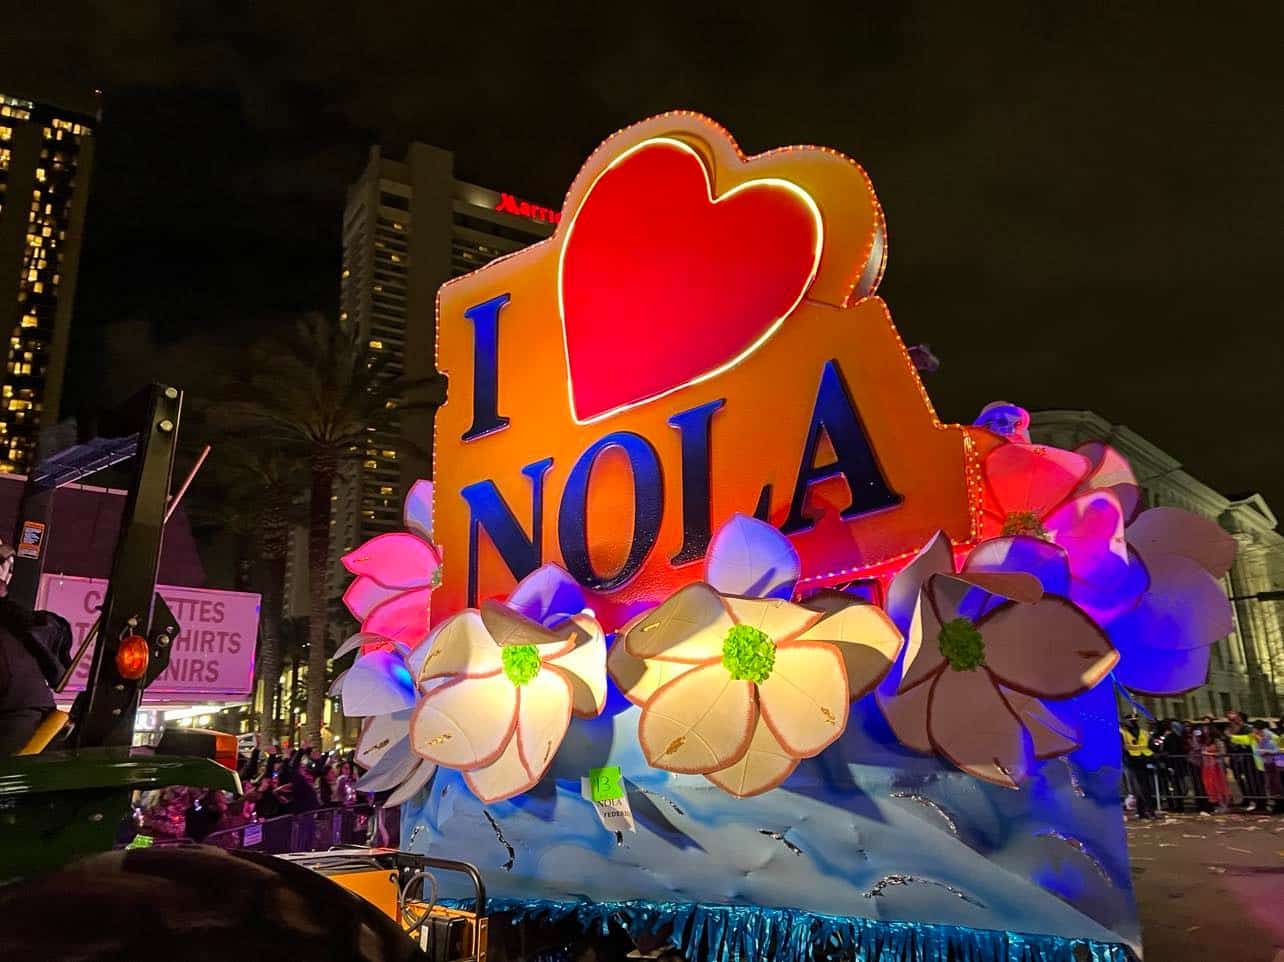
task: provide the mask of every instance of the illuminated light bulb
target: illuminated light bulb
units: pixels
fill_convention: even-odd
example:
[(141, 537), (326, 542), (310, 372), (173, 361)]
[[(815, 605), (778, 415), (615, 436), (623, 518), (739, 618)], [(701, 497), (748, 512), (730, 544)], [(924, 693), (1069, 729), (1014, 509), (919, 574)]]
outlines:
[(126, 680), (137, 680), (145, 675), (149, 663), (150, 653), (146, 639), (136, 634), (131, 634), (122, 639), (115, 656), (115, 662), (119, 675)]

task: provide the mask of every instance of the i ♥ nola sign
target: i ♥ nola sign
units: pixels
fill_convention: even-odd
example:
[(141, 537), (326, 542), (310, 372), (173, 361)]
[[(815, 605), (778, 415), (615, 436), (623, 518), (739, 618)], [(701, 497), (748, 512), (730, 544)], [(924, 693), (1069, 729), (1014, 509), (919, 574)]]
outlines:
[(819, 147), (786, 148), (747, 158), (725, 130), (703, 116), (682, 112), (658, 116), (615, 134), (591, 155), (570, 189), (554, 236), (442, 287), (438, 304), (438, 367), (449, 376), (449, 397), (435, 425), (435, 536), (447, 562), (432, 601), (434, 619), (504, 592), (542, 563), (557, 562), (597, 594), (608, 614), (623, 614), (638, 600), (656, 600), (696, 578), (713, 530), (737, 511), (767, 520), (791, 537), (801, 556), (807, 588), (882, 574), (944, 529), (958, 545), (973, 542), (979, 531), (978, 459), (995, 441), (989, 434), (939, 423), (877, 289), (885, 258), (884, 218), (866, 173), (849, 158)]

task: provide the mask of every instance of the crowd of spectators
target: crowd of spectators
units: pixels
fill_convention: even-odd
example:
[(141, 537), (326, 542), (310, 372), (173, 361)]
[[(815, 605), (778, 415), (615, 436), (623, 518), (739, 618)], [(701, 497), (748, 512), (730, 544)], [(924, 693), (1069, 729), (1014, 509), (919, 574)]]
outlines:
[(286, 755), (275, 752), (265, 754), (256, 749), (250, 755), (242, 757), (239, 772), (245, 792), (239, 798), (215, 789), (176, 787), (141, 794), (136, 798), (134, 821), (140, 832), (155, 838), (184, 838), (202, 842), (213, 832), (232, 829), (247, 823), (330, 808), (351, 807), (361, 800), (355, 787), (357, 777), (351, 757), (332, 754), (316, 755), (310, 747)]
[(1134, 715), (1121, 724), (1127, 791), (1139, 818), (1155, 818), (1157, 811), (1220, 814), (1236, 811), (1284, 812), (1283, 770), (1284, 720), (1249, 719), (1241, 712), (1229, 710), (1223, 720), (1207, 716), (1197, 721), (1154, 719), (1145, 724)]

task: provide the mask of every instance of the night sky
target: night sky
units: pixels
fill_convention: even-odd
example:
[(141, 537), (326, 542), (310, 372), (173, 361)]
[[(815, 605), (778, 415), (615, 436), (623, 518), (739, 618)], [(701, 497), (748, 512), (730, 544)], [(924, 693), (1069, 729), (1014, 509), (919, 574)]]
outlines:
[(152, 330), (174, 381), (188, 372), (202, 342), (242, 338), (304, 310), (336, 311), (343, 189), (360, 171), (372, 142), (396, 152), (414, 138), (455, 150), (457, 176), (556, 207), (583, 159), (606, 135), (636, 119), (677, 106), (703, 111), (726, 125), (749, 153), (791, 143), (829, 144), (858, 160), (871, 175), (890, 222), (890, 259), (882, 292), (907, 343), (928, 342), (944, 366), (927, 384), (943, 419), (970, 421), (983, 403), (998, 396), (1032, 407), (1090, 408), (1147, 436), (1223, 492), (1260, 491), (1284, 513), (1284, 449), (1281, 445), (1279, 261), (1284, 252), (1284, 93), (1279, 54), (1280, 21), (1261, 4), (1174, 5), (1087, 13), (1088, 5), (846, 4), (810, 11), (801, 3), (735, 7), (737, 17), (658, 16), (654, 4), (520, 5), (361, 2), (341, 13), (317, 3), (41, 4), (4, 0), (0, 89), (54, 97), (63, 89), (102, 88), (103, 110), (73, 337), (73, 406), (155, 373), (134, 362), (104, 370), (102, 358), (138, 358)]

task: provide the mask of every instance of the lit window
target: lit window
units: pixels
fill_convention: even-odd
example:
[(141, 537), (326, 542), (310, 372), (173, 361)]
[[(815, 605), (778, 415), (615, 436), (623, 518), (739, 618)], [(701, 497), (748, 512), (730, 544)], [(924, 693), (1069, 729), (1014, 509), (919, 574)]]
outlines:
[(377, 350), (383, 349), (383, 341), (375, 339), (368, 342), (370, 348)]
[(394, 493), (394, 490), (392, 486), (385, 485), (381, 485), (379, 489), (381, 495), (390, 495)]
[(397, 452), (395, 450), (387, 449), (383, 449), (381, 452), (382, 456), (386, 458), (395, 460), (397, 456)]
[(374, 469), (378, 467), (377, 461), (370, 459), (372, 460), (366, 460), (363, 462), (363, 466), (368, 469)]

